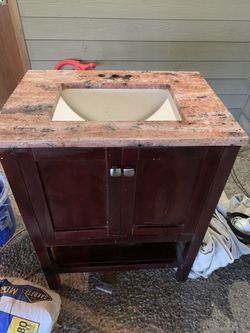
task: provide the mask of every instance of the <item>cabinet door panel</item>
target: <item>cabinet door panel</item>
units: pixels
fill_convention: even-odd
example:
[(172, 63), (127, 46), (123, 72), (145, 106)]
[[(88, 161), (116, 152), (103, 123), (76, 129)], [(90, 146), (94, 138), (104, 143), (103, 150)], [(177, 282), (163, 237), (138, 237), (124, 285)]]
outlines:
[[(160, 233), (162, 232), (160, 227), (180, 227), (178, 231), (183, 232), (181, 226), (189, 223), (188, 218), (191, 208), (193, 205), (194, 194), (200, 186), (198, 186), (202, 180), (200, 178), (202, 168), (204, 168), (204, 163), (209, 149), (205, 147), (194, 148), (188, 147), (182, 147), (178, 148), (167, 148), (141, 149), (139, 153), (138, 166), (136, 172), (136, 186), (134, 215), (132, 224), (133, 234), (143, 233), (143, 228), (149, 232), (151, 227), (153, 233), (157, 232), (157, 227)], [(204, 191), (208, 190), (209, 184), (204, 183)], [(211, 166), (211, 171), (217, 166)]]
[(106, 195), (107, 191), (106, 186), (106, 171), (105, 160), (97, 160), (93, 159), (89, 160), (80, 159), (72, 160), (63, 158), (60, 160), (39, 161), (38, 168), (52, 218), (54, 230), (67, 230), (71, 229), (105, 227), (106, 225)]
[(30, 194), (33, 207), (41, 229), (47, 241), (52, 242), (57, 239), (66, 240), (73, 240), (77, 238), (95, 238), (106, 237), (108, 234), (107, 184), (106, 153), (105, 149), (80, 149), (82, 148), (48, 149), (44, 148), (31, 150), (17, 151), (18, 158), (26, 184), (28, 190)]

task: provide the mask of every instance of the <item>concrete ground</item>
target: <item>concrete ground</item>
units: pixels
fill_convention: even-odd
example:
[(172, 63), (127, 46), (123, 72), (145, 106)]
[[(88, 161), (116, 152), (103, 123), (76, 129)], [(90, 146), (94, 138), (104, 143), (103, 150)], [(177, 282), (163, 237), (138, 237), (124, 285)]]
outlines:
[[(233, 264), (215, 272), (207, 279), (189, 280), (185, 283), (176, 283), (174, 275), (174, 270), (170, 269), (135, 271), (118, 273), (113, 281), (113, 294), (109, 295), (95, 290), (94, 285), (101, 275), (95, 274), (90, 274), (88, 288), (86, 288), (86, 275), (75, 274), (63, 276), (63, 284), (60, 294), (62, 298), (62, 308), (58, 324), (55, 328), (54, 333), (110, 333), (114, 332), (127, 333), (161, 333), (208, 332), (212, 333), (227, 332), (250, 332), (250, 256), (244, 256)], [(23, 232), (16, 238), (14, 242), (1, 253), (0, 262), (0, 276), (25, 276), (36, 269), (39, 265), (27, 233)], [(234, 167), (235, 173), (245, 190), (250, 194), (250, 146), (241, 150)], [(229, 197), (242, 191), (234, 181), (235, 177), (230, 176), (225, 189), (226, 193)], [(36, 273), (30, 280), (46, 285), (43, 273)], [(18, 222), (18, 230), (22, 229), (23, 225), (17, 209), (15, 209)]]

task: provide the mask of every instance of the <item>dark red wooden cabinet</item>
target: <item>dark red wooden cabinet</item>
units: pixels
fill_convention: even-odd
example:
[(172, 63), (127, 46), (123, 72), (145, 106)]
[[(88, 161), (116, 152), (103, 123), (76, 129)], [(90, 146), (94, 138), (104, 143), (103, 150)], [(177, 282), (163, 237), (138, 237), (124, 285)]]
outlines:
[(186, 279), (213, 212), (238, 151), (238, 147), (165, 147), (148, 148), (133, 147), (129, 148), (46, 148), (2, 150), (1, 160), (49, 284), (52, 289), (58, 287), (57, 273), (62, 272), (108, 270), (174, 266), (178, 267), (177, 277), (180, 281)]

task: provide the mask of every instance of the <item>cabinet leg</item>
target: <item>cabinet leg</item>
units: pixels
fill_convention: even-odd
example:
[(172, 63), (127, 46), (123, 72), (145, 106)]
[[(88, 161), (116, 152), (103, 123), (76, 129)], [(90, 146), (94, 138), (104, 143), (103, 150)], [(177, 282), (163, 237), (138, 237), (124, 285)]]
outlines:
[(185, 255), (183, 264), (178, 267), (176, 274), (176, 279), (181, 282), (186, 280), (188, 276), (200, 247), (200, 245), (208, 227), (210, 221), (226, 182), (238, 152), (239, 147), (235, 146), (236, 147), (225, 147), (220, 157), (220, 161), (215, 175), (201, 213), (199, 220), (198, 226), (195, 232), (195, 234)]
[(178, 260), (180, 264), (179, 265), (176, 272), (176, 280), (179, 282), (185, 282), (187, 279), (192, 266), (193, 261), (195, 257), (194, 249), (193, 251), (193, 255), (191, 259), (187, 260), (187, 255), (189, 251), (189, 255), (192, 250), (191, 243), (185, 242), (187, 243), (182, 242), (178, 242), (177, 251)]
[(180, 266), (179, 266), (176, 272), (176, 280), (179, 282), (185, 282), (187, 280), (190, 270), (190, 268), (185, 267), (182, 265)]
[(61, 285), (59, 275), (55, 273), (50, 272), (52, 271), (47, 271), (45, 268), (43, 271), (48, 284), (50, 289), (57, 290), (59, 289)]
[[(193, 263), (194, 262), (200, 247), (200, 245), (205, 234), (206, 230), (204, 227), (202, 231), (202, 232), (194, 237), (192, 241), (187, 247), (185, 250), (184, 255), (184, 260), (179, 266), (176, 272), (176, 280), (179, 282), (185, 282), (187, 279), (192, 267)], [(209, 222), (206, 223), (206, 228), (208, 227)], [(207, 220), (210, 221), (210, 220), (211, 219)]]

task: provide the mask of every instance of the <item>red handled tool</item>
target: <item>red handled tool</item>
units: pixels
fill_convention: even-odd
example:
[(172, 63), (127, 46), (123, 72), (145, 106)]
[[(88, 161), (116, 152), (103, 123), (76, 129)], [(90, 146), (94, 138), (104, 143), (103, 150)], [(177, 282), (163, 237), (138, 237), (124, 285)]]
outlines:
[(82, 64), (79, 60), (69, 59), (59, 61), (54, 67), (54, 70), (60, 70), (63, 66), (68, 65), (74, 66), (75, 70), (86, 70), (91, 69), (96, 67), (96, 64), (94, 63)]

